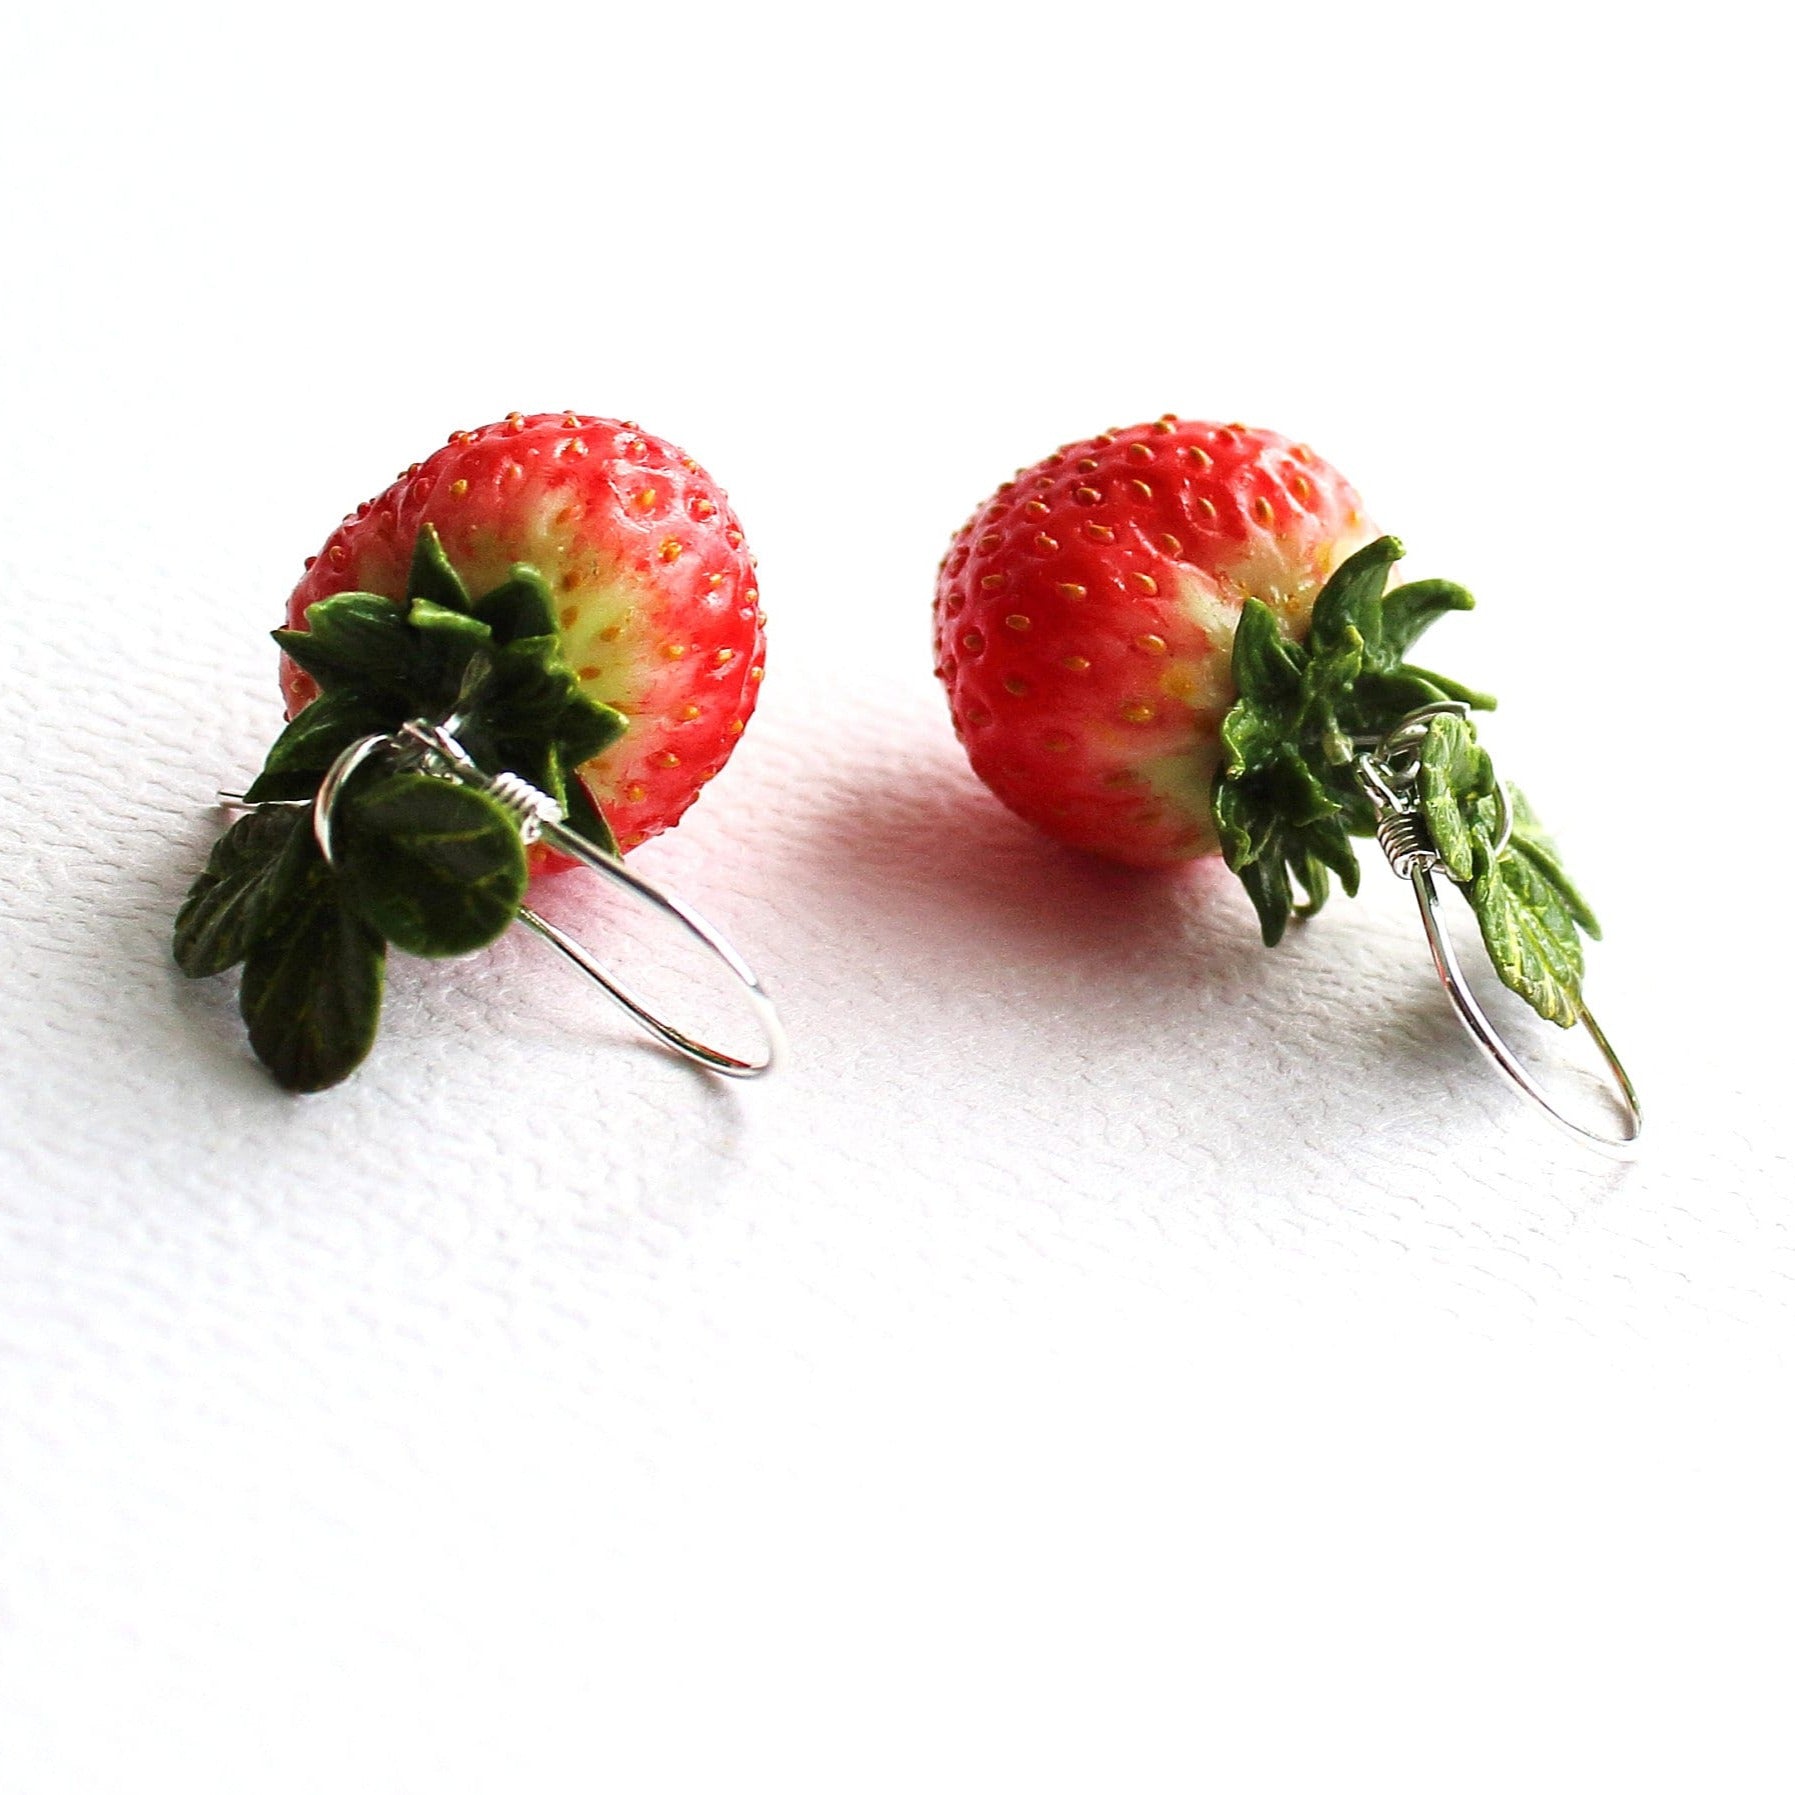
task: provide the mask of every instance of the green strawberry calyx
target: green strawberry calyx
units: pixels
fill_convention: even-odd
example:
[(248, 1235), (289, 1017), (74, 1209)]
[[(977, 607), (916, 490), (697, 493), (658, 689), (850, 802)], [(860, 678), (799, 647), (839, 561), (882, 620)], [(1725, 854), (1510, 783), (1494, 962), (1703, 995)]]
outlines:
[[(243, 799), (248, 809), (218, 841), (175, 920), (174, 958), (195, 979), (244, 965), (240, 1004), (253, 1049), (281, 1085), (296, 1091), (320, 1090), (340, 1081), (366, 1057), (378, 1028), (387, 946), (428, 958), (467, 954), (490, 944), (517, 917), (528, 882), (526, 843), (517, 814), (482, 791), (425, 773), (398, 745), (398, 731), (419, 718), (443, 726), (484, 774), (516, 774), (554, 802), (569, 828), (606, 854), (617, 853), (615, 837), (575, 770), (616, 741), (628, 726), (624, 714), (585, 695), (560, 649), (549, 591), (538, 571), (520, 562), (492, 591), (471, 599), (430, 525), (416, 539), (404, 600), (353, 591), (311, 605), (304, 630), (277, 629), (274, 640), (319, 685), (320, 695), (285, 726)], [(394, 738), (394, 751), (371, 755), (343, 788), (334, 812), (332, 859), (326, 860), (313, 830), (313, 803), (327, 774), (353, 747), (369, 738)]]
[(1581, 1015), (1582, 934), (1600, 936), (1595, 917), (1565, 873), (1556, 850), (1518, 790), (1500, 787), (1468, 713), (1495, 708), (1495, 700), (1405, 659), (1417, 638), (1443, 615), (1472, 608), (1472, 595), (1449, 580), (1421, 580), (1385, 590), (1402, 545), (1387, 535), (1359, 550), (1337, 569), (1317, 597), (1305, 642), (1284, 637), (1270, 607), (1249, 598), (1241, 614), (1231, 661), (1238, 697), (1221, 726), (1222, 755), (1212, 790), (1212, 811), (1225, 858), (1253, 900), (1267, 946), (1279, 941), (1292, 915), (1310, 916), (1324, 903), (1336, 874), (1350, 896), (1358, 889), (1359, 866), (1350, 838), (1375, 834), (1380, 810), (1361, 775), (1365, 749), (1377, 745), (1417, 712), (1433, 711), (1415, 748), (1404, 812), (1426, 838), (1440, 870), (1467, 893), (1498, 976), (1547, 1019), (1568, 1027)]

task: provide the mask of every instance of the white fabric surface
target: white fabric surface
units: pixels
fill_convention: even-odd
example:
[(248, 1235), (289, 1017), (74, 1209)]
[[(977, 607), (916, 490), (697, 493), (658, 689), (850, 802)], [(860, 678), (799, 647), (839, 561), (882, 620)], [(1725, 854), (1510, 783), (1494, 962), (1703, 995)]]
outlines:
[[(1636, 32), (1616, 51), (1596, 8), (1556, 7), (1510, 44), (1408, 35), (1399, 8), (1283, 46), (1297, 131), (1269, 134), (1251, 94), (1210, 93), (1205, 129), (1249, 141), (1273, 191), (1317, 178), (1318, 138), (1361, 201), (1304, 213), (1298, 284), (1213, 279), (1205, 245), (1166, 252), (1164, 315), (1096, 319), (1031, 258), (1047, 228), (1098, 209), (1143, 243), (1199, 121), (1150, 118), (1128, 181), (1080, 164), (1043, 198), (1009, 160), (1068, 107), (1120, 118), (1148, 63), (1120, 42), (1067, 61), (992, 11), (833, 40), (800, 8), (681, 45), (687, 139), (656, 135), (575, 230), (565, 181), (526, 182), (474, 132), (439, 179), (416, 169), (439, 116), (485, 116), (532, 74), (518, 43), (363, 11), (361, 61), (305, 35), (233, 47), (199, 11), (168, 26), (34, 24), (6, 125), (15, 189), (0, 520), (0, 1787), (26, 1795), (119, 1790), (1230, 1789), (1788, 1786), (1790, 1183), (1777, 889), (1787, 590), (1780, 518), (1740, 518), (1787, 488), (1786, 387), (1754, 225), (1777, 161), (1765, 109), (1686, 97), (1757, 80), (1770, 59)], [(271, 1087), (241, 1041), (232, 978), (188, 986), (167, 960), (170, 917), (217, 827), (210, 792), (250, 773), (279, 719), (267, 627), (334, 516), (459, 424), (561, 402), (639, 415), (725, 479), (760, 552), (772, 642), (763, 707), (726, 774), (642, 863), (727, 927), (776, 992), (794, 1049), (778, 1079), (728, 1088), (658, 1055), (529, 939), (458, 965), (396, 964), (375, 1057), (342, 1089), (298, 1102)], [(1404, 888), (1381, 872), (1271, 954), (1222, 868), (1143, 877), (1069, 856), (1006, 815), (966, 772), (927, 668), (933, 558), (982, 492), (1060, 439), (1171, 405), (1311, 433), (1415, 553), (1483, 594), (1429, 655), (1506, 700), (1489, 739), (1553, 825), (1609, 927), (1590, 988), (1649, 1105), (1648, 1150), (1629, 1168), (1582, 1155), (1497, 1085), (1443, 1009)], [(1386, 215), (1407, 220), (1410, 285), (1343, 282), (1318, 320), (1308, 266), (1342, 268)], [(716, 181), (731, 201), (700, 225), (619, 228), (615, 194)], [(606, 15), (605, 67), (651, 68), (658, 26)], [(1211, 19), (1204, 52), (1246, 66), (1256, 27)], [(1687, 126), (1672, 153), (1645, 98), (1675, 80)], [(617, 103), (635, 134), (668, 97), (639, 72)], [(1411, 120), (1351, 97), (1387, 73)], [(414, 247), (451, 241), (444, 298)], [(618, 268), (654, 249), (654, 303)], [(320, 91), (369, 108), (316, 129)], [(1454, 132), (1413, 96), (1456, 92)]]

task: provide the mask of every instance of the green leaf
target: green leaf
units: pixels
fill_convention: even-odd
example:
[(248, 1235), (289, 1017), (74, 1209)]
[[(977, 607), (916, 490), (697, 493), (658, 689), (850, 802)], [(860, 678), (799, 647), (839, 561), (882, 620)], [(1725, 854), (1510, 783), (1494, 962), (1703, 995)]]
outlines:
[(294, 662), (311, 675), (325, 692), (347, 691), (375, 701), (402, 692), (416, 652), (403, 606), (377, 594), (349, 593), (315, 603), (306, 611), (306, 630), (282, 629), (273, 632), (274, 639)]
[(605, 751), (624, 735), (628, 727), (628, 719), (623, 713), (580, 692), (576, 692), (556, 727), (556, 737), (567, 767), (572, 768), (581, 765)]
[(1465, 703), (1470, 709), (1490, 711), (1499, 707), (1496, 698), (1464, 685), (1446, 676), (1405, 664), (1399, 672), (1431, 685), (1447, 699)]
[(424, 597), (404, 607), (374, 594), (347, 594), (315, 604), (307, 611), (307, 630), (277, 630), (275, 638), (289, 656), (315, 678), (326, 693), (353, 696), (382, 711), (389, 720), (410, 715), (439, 715), (454, 701), (471, 661), (491, 643), (491, 632), (485, 624)]
[[(1322, 908), (1330, 889), (1330, 873), (1338, 875), (1349, 896), (1357, 893), (1361, 870), (1340, 817), (1332, 814), (1300, 827), (1278, 818), (1265, 806), (1249, 809), (1253, 831), (1243, 855), (1238, 834), (1224, 849), (1231, 867), (1239, 874), (1259, 914), (1266, 945), (1276, 944), (1291, 913), (1306, 918)], [(1306, 902), (1292, 910), (1291, 881), (1293, 877), (1304, 887)], [(1218, 812), (1229, 802), (1223, 799)]]
[(1220, 730), (1223, 769), (1233, 779), (1269, 762), (1276, 754), (1281, 744), (1291, 738), (1291, 719), (1277, 707), (1259, 705), (1243, 701), (1235, 705), (1223, 719)]
[(495, 729), (509, 735), (534, 734), (552, 739), (567, 709), (581, 697), (577, 680), (560, 653), (558, 639), (550, 635), (519, 639), (494, 649), (492, 677), (481, 698), (480, 708)]
[(585, 695), (553, 636), (536, 636), (513, 641), (493, 651), (490, 675), (465, 713), (464, 743), (480, 764), (510, 768), (562, 802), (562, 773), (602, 753), (624, 733), (628, 721), (621, 713)]
[(1507, 852), (1496, 858), (1480, 847), (1478, 873), (1471, 890), (1471, 899), (1490, 958), (1502, 980), (1546, 1019), (1562, 1027), (1571, 1027), (1581, 1015), (1582, 953), (1574, 918), (1555, 888), (1528, 856)]
[(324, 693), (301, 711), (288, 725), (269, 752), (261, 773), (245, 792), (250, 803), (311, 797), (324, 773), (351, 743), (369, 734), (385, 732), (401, 720), (390, 711), (348, 692)]
[(1393, 671), (1367, 670), (1358, 678), (1345, 702), (1356, 732), (1372, 738), (1380, 736), (1410, 711), (1444, 701), (1447, 693), (1431, 679), (1405, 664)]
[(1317, 773), (1310, 768), (1297, 744), (1287, 741), (1280, 744), (1264, 772), (1262, 788), (1286, 825), (1298, 830), (1331, 815), (1337, 808)]
[(1298, 650), (1281, 634), (1275, 613), (1257, 598), (1248, 598), (1243, 605), (1234, 639), (1231, 667), (1238, 692), (1265, 705), (1295, 700), (1301, 689), (1301, 661)]
[(1284, 861), (1280, 855), (1257, 858), (1237, 870), (1259, 917), (1263, 942), (1268, 947), (1277, 945), (1285, 930), (1292, 910), (1292, 893)]
[(1365, 641), (1356, 627), (1347, 625), (1337, 641), (1312, 650), (1305, 668), (1302, 697), (1284, 732), (1306, 744), (1313, 742), (1321, 746), (1324, 759), (1335, 765), (1335, 757), (1328, 747), (1330, 738), (1340, 733), (1339, 707), (1342, 695), (1353, 690), (1365, 664)]
[(1297, 918), (1305, 920), (1317, 914), (1324, 905), (1331, 889), (1331, 882), (1327, 868), (1315, 855), (1303, 854), (1290, 862), (1290, 871), (1303, 886), (1305, 897), (1303, 902), (1294, 906), (1293, 913)]
[(345, 799), (338, 869), (346, 902), (393, 946), (426, 958), (470, 953), (491, 943), (516, 917), (528, 880), (525, 850), (515, 821), (492, 799), (466, 786), (419, 774), (394, 774), (350, 793)]
[(1218, 775), (1212, 794), (1212, 815), (1226, 863), (1231, 870), (1237, 871), (1256, 856), (1262, 843), (1255, 838), (1254, 825), (1261, 815), (1240, 780)]
[(1495, 791), (1495, 780), (1490, 760), (1468, 723), (1450, 714), (1432, 719), (1421, 746), (1418, 780), (1419, 804), (1428, 833), (1452, 880), (1469, 885), (1477, 871), (1472, 809)]
[(1265, 771), (1258, 771), (1249, 777), (1226, 783), (1226, 797), (1212, 803), (1228, 866), (1238, 873), (1250, 862), (1269, 855), (1275, 857), (1284, 827), (1272, 790), (1273, 780)]
[(1348, 629), (1356, 630), (1369, 651), (1376, 655), (1383, 639), (1382, 598), (1390, 569), (1404, 552), (1398, 539), (1386, 535), (1361, 548), (1336, 569), (1318, 595), (1311, 614), (1309, 638), (1312, 649), (1330, 648), (1344, 641)]
[(313, 859), (298, 898), (279, 929), (261, 937), (247, 957), (239, 1005), (256, 1055), (286, 1089), (304, 1092), (321, 1090), (342, 1080), (365, 1058), (377, 1033), (384, 978), (384, 942), (340, 902), (335, 879), (320, 858)]
[(485, 622), (420, 597), (411, 603), (406, 619), (415, 633), (414, 659), (406, 677), (416, 713), (435, 717), (458, 707), (466, 690), (481, 688), (493, 647), (492, 632)]
[(1251, 599), (1243, 608), (1232, 663), (1243, 696), (1223, 721), (1221, 763), (1212, 790), (1212, 811), (1227, 864), (1241, 877), (1256, 908), (1267, 944), (1280, 938), (1292, 912), (1292, 875), (1302, 884), (1307, 899), (1298, 914), (1311, 915), (1326, 899), (1333, 869), (1356, 890), (1358, 866), (1338, 820), (1341, 805), (1325, 777), (1328, 768), (1305, 753), (1303, 744), (1311, 713), (1320, 709), (1320, 733), (1333, 729), (1332, 715), (1316, 697), (1345, 669), (1357, 668), (1362, 645), (1356, 629), (1348, 622), (1328, 652), (1329, 666), (1317, 674), (1317, 656), (1281, 637), (1272, 611)]
[(614, 857), (620, 855), (616, 837), (602, 811), (577, 773), (570, 772), (565, 781), (565, 823), (568, 828), (602, 851)]
[(492, 646), (492, 630), (484, 621), (421, 597), (411, 601), (405, 617), (408, 623), (445, 652), (454, 655), (464, 663), (475, 652)]
[(303, 879), (307, 850), (313, 852), (309, 809), (270, 805), (242, 815), (214, 845), (205, 868), (190, 889), (175, 923), (173, 950), (177, 965), (190, 978), (212, 977), (244, 959)]
[(514, 564), (507, 579), (480, 598), (474, 606), (474, 614), (488, 624), (498, 644), (507, 644), (522, 638), (554, 636), (556, 631), (555, 609), (546, 582), (536, 569), (526, 564)]
[(1466, 887), (1493, 966), (1502, 980), (1547, 1020), (1568, 1027), (1581, 1015), (1582, 944), (1577, 930), (1595, 933), (1593, 915), (1564, 872), (1553, 847), (1524, 798), (1512, 792), (1513, 824), (1509, 843), (1497, 852), (1501, 808), (1494, 770), (1469, 721), (1451, 714), (1431, 719), (1419, 755), (1417, 802), (1426, 830), (1449, 875)]
[(1383, 601), (1382, 616), (1385, 648), (1395, 657), (1404, 657), (1416, 639), (1439, 618), (1453, 611), (1467, 611), (1474, 608), (1474, 598), (1463, 586), (1443, 579), (1428, 579), (1404, 584), (1389, 592)]
[(443, 548), (434, 525), (425, 522), (418, 532), (408, 576), (405, 596), (412, 600), (423, 600), (444, 610), (466, 613), (471, 609), (465, 587)]
[(1348, 896), (1356, 896), (1360, 881), (1360, 866), (1346, 826), (1337, 815), (1320, 821), (1303, 831), (1301, 838), (1304, 853), (1315, 858), (1338, 875)]
[(1593, 911), (1563, 868), (1555, 843), (1546, 833), (1533, 809), (1519, 789), (1511, 786), (1509, 790), (1513, 817), (1511, 851), (1529, 858), (1539, 875), (1551, 884), (1559, 900), (1581, 929), (1593, 939), (1601, 939), (1600, 925)]

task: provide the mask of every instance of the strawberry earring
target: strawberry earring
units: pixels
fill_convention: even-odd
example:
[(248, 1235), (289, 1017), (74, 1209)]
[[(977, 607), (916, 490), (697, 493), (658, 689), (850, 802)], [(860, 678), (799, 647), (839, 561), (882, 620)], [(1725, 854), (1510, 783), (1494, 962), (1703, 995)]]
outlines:
[[(632, 425), (571, 413), (522, 416), (462, 433), (344, 521), (305, 568), (279, 641), (289, 721), (246, 793), (226, 795), (241, 815), (216, 845), (175, 922), (174, 955), (182, 971), (197, 979), (243, 963), (241, 1006), (253, 1050), (286, 1089), (313, 1092), (341, 1081), (366, 1057), (378, 1027), (387, 947), (440, 958), (478, 951), (519, 920), (551, 943), (656, 1040), (714, 1073), (747, 1078), (769, 1071), (783, 1048), (779, 1019), (759, 980), (731, 944), (693, 910), (624, 864), (623, 852), (672, 826), (728, 758), (754, 708), (764, 664), (764, 618), (742, 533), (721, 491), (693, 459)], [(572, 863), (601, 874), (708, 950), (740, 985), (765, 1038), (761, 1057), (742, 1060), (692, 1038), (659, 1016), (580, 943), (524, 902), (530, 876)]]
[[(1152, 867), (1219, 852), (1244, 883), (1268, 946), (1324, 903), (1333, 874), (1352, 895), (1360, 873), (1350, 837), (1375, 836), (1395, 873), (1412, 884), (1436, 970), (1458, 1018), (1496, 1067), (1561, 1126), (1598, 1149), (1623, 1155), (1638, 1136), (1642, 1115), (1632, 1083), (1582, 997), (1583, 935), (1597, 936), (1597, 922), (1524, 799), (1497, 779), (1471, 718), (1495, 701), (1406, 660), (1411, 645), (1436, 619), (1473, 605), (1464, 588), (1433, 578), (1384, 589), (1402, 546), (1369, 525), (1351, 485), (1306, 447), (1269, 432), (1165, 418), (1067, 447), (1003, 484), (957, 535), (940, 569), (935, 610), (938, 672), (974, 770), (1007, 806), (1057, 839), (1128, 864)], [(1622, 1133), (1602, 1135), (1563, 1115), (1518, 1060), (1473, 995), (1438, 913), (1439, 876), (1467, 896), (1496, 974), (1547, 1020), (1591, 1034), (1621, 1099)]]

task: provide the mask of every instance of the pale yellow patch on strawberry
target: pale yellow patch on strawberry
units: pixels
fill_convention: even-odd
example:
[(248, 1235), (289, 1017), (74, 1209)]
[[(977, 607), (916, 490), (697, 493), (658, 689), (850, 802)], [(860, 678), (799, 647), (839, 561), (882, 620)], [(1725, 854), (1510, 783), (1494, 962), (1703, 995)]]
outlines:
[(610, 557), (589, 553), (574, 557), (549, 582), (556, 604), (562, 651), (569, 664), (576, 669), (586, 695), (629, 713), (641, 705), (640, 666), (650, 646), (645, 613), (654, 596)]
[(1179, 609), (1194, 628), (1197, 652), (1176, 653), (1153, 666), (1149, 685), (1158, 739), (1177, 744), (1160, 753), (1143, 755), (1124, 729), (1110, 729), (1105, 746), (1107, 757), (1132, 763), (1146, 803), (1159, 803), (1177, 819), (1175, 834), (1197, 854), (1216, 850), (1210, 815), (1209, 795), (1218, 755), (1217, 728), (1234, 695), (1228, 662), (1242, 596), (1194, 568), (1169, 568), (1160, 581), (1162, 591), (1169, 586)]
[(1195, 736), (1189, 746), (1175, 753), (1144, 761), (1136, 768), (1140, 781), (1154, 796), (1176, 812), (1186, 823), (1182, 835), (1194, 856), (1218, 851), (1220, 845), (1214, 833), (1210, 799), (1219, 753), (1219, 740), (1212, 732)]
[(1165, 697), (1187, 708), (1192, 732), (1176, 751), (1139, 762), (1138, 775), (1153, 795), (1184, 818), (1193, 853), (1218, 852), (1211, 811), (1211, 793), (1220, 757), (1219, 727), (1237, 697), (1231, 670), (1233, 641), (1244, 602), (1249, 596), (1269, 605), (1292, 640), (1305, 638), (1316, 597), (1336, 566), (1378, 535), (1374, 528), (1365, 522), (1337, 540), (1258, 537), (1248, 554), (1228, 568), (1224, 584), (1197, 570), (1182, 568), (1175, 575), (1178, 606), (1210, 643), (1212, 652), (1194, 659), (1181, 657), (1158, 682)]
[(661, 595), (642, 571), (626, 566), (582, 528), (584, 505), (563, 486), (555, 486), (514, 523), (504, 542), (487, 545), (463, 539), (456, 559), (472, 592), (496, 586), (516, 560), (532, 565), (547, 583), (564, 657), (575, 670), (587, 695), (633, 716), (654, 710), (650, 665), (657, 642), (654, 618)]

